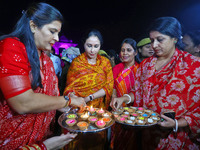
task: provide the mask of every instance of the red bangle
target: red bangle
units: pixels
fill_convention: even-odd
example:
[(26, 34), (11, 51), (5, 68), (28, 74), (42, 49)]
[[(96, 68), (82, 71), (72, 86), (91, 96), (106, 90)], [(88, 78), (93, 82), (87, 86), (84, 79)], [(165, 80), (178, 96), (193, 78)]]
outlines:
[(39, 145), (41, 149), (42, 150), (47, 150), (47, 149), (44, 143), (42, 141)]
[(69, 97), (68, 107), (69, 105), (70, 107), (71, 102), (71, 98)]

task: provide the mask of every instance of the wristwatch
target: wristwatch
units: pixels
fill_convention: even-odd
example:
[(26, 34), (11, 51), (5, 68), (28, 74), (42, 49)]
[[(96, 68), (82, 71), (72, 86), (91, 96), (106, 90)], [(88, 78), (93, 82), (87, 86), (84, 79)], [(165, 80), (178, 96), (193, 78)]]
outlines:
[(93, 96), (91, 95), (89, 95), (90, 101), (94, 100), (93, 99)]

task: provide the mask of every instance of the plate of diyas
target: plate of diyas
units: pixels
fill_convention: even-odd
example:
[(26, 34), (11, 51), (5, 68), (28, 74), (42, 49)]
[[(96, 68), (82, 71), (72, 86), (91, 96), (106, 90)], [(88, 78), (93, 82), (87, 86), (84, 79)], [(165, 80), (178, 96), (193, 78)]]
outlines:
[(106, 110), (104, 110), (101, 108), (94, 108), (91, 106), (86, 108), (86, 110), (82, 112), (72, 110), (68, 112), (64, 113), (58, 118), (58, 122), (60, 125), (62, 127), (70, 131), (71, 132), (99, 132), (106, 129), (110, 127), (115, 123), (115, 119), (113, 117), (112, 113)]
[(115, 120), (118, 123), (131, 126), (137, 126), (141, 127), (150, 126), (156, 125), (160, 120), (160, 115), (152, 110), (144, 108), (145, 107), (135, 107), (132, 106), (128, 107), (122, 107), (116, 111), (113, 111), (112, 113)]

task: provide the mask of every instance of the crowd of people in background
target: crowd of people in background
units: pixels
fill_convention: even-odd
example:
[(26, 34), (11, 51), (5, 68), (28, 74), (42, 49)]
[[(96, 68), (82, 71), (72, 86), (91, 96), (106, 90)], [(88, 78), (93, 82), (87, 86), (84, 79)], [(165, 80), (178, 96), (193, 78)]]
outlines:
[[(83, 37), (83, 42), (84, 52), (81, 53), (79, 47), (71, 47), (64, 49), (58, 57), (56, 55), (52, 45), (59, 41), (59, 33), (61, 29), (63, 21), (63, 16), (56, 8), (46, 3), (38, 3), (25, 10), (12, 33), (0, 37), (0, 85), (1, 91), (0, 98), (0, 149), (4, 150), (8, 149), (12, 150), (19, 149), (32, 149), (53, 150), (65, 147), (65, 149), (105, 149), (105, 140), (110, 133), (110, 141), (109, 149), (134, 149), (137, 144), (135, 130), (127, 129), (118, 124), (112, 126), (112, 129), (107, 132), (101, 132), (93, 135), (77, 134), (70, 133), (66, 130), (60, 130), (60, 135), (55, 135), (54, 130), (50, 127), (55, 126), (55, 117), (57, 112), (60, 115), (68, 106), (77, 107), (81, 110), (85, 108), (86, 105), (107, 110), (116, 110), (123, 106), (145, 107), (159, 113), (164, 120), (157, 125), (153, 130), (144, 129), (142, 133), (146, 143), (141, 149), (199, 149), (200, 141), (200, 39), (200, 30), (187, 32), (182, 35), (181, 25), (177, 19), (173, 17), (161, 17), (152, 22), (146, 34), (149, 34), (137, 41), (132, 37), (128, 37), (123, 40), (118, 50), (103, 48), (103, 36), (99, 30), (95, 29), (89, 30)], [(169, 111), (174, 111), (176, 114), (174, 120), (162, 114)], [(85, 142), (88, 140), (93, 142)]]

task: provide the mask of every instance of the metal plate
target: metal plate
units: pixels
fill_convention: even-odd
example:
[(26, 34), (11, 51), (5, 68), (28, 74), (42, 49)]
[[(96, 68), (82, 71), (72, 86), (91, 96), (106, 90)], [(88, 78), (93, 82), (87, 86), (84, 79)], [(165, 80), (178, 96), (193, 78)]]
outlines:
[[(159, 120), (155, 123), (142, 125), (134, 124), (135, 125), (131, 124), (130, 124), (123, 122), (118, 121), (116, 118), (114, 118), (117, 123), (128, 126), (135, 127), (149, 127), (159, 124), (157, 123), (161, 121)], [(144, 108), (145, 110), (149, 110), (153, 112), (151, 113), (156, 113), (159, 118), (160, 118), (159, 114), (149, 109)], [(120, 113), (118, 114), (121, 115), (124, 111)], [(122, 108), (119, 108), (123, 110), (123, 106)], [(135, 107), (137, 109), (140, 107)], [(129, 106), (128, 108), (130, 108)], [(142, 108), (141, 106), (140, 108)], [(114, 113), (113, 111), (112, 113)], [(138, 117), (140, 117), (139, 115)]]
[[(67, 119), (67, 115), (71, 114), (73, 113), (74, 115), (74, 111), (71, 111), (67, 113), (63, 113), (58, 119), (58, 122), (60, 126), (66, 129), (71, 132), (85, 132), (83, 133), (91, 132), (89, 133), (94, 132), (99, 132), (107, 129), (112, 126), (115, 122), (114, 117), (113, 119), (113, 115), (112, 118), (111, 116), (112, 120), (108, 125), (103, 128), (99, 128), (95, 126), (97, 125), (93, 124), (92, 124), (87, 121), (86, 122), (90, 123), (89, 124), (88, 128), (85, 130), (81, 130), (77, 127), (76, 123), (75, 125), (71, 127), (66, 124), (65, 122)], [(78, 117), (79, 118), (75, 120), (77, 120), (77, 123), (82, 120)]]

